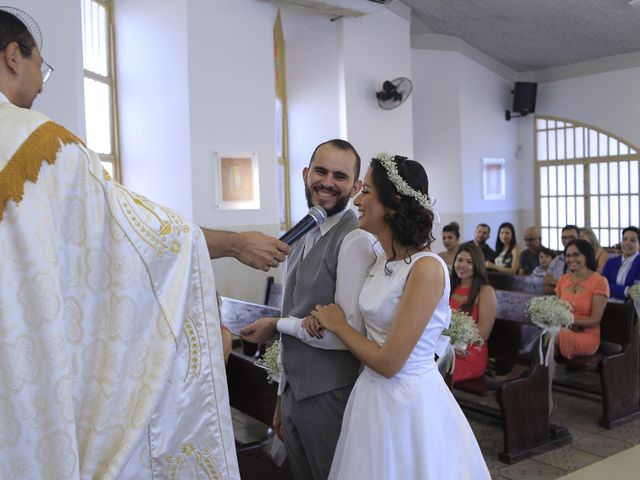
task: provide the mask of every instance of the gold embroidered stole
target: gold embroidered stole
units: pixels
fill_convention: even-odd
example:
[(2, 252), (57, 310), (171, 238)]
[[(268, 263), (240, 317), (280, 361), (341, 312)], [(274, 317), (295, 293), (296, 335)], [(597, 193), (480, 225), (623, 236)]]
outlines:
[(19, 148), (0, 173), (0, 221), (2, 220), (6, 205), (9, 200), (19, 203), (22, 199), (24, 194), (24, 185), (27, 180), (36, 183), (41, 166), (44, 160), (51, 165), (55, 163), (56, 158), (62, 146), (72, 143), (85, 145), (79, 138), (65, 128), (51, 121), (47, 121), (36, 129)]

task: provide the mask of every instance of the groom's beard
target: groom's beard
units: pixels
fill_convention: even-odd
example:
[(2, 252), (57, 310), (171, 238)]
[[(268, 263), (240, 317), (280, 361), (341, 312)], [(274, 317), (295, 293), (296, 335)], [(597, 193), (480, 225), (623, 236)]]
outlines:
[[(328, 209), (325, 209), (328, 217), (332, 216), (340, 212), (346, 208), (351, 197), (349, 193), (344, 195), (336, 198), (336, 202), (334, 206)], [(305, 193), (307, 201), (308, 208), (315, 206), (312, 201), (312, 193), (311, 188), (305, 185)]]

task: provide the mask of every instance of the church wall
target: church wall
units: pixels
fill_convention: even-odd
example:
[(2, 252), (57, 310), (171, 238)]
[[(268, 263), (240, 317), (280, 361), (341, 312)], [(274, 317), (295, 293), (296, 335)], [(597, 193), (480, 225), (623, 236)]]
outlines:
[[(517, 154), (517, 125), (504, 121), (504, 111), (510, 84), (503, 78), (474, 61), (458, 53), (420, 49), (412, 49), (414, 79), (416, 86), (414, 101), (414, 131), (416, 158), (423, 162), (431, 179), (431, 192), (436, 201), (436, 210), (440, 213), (441, 223), (434, 233), (437, 240), (433, 247), (435, 251), (442, 250), (441, 227), (455, 219), (461, 226), (461, 240), (471, 239), (476, 225), (481, 222), (489, 224), (494, 231), (504, 220), (514, 223), (517, 232), (522, 231), (521, 218), (528, 216), (519, 210), (518, 192), (522, 166)], [(482, 157), (505, 158), (507, 183), (505, 200), (483, 200)]]
[(342, 61), (344, 72), (344, 94), (345, 104), (343, 131), (348, 139), (356, 146), (363, 160), (363, 175), (370, 159), (382, 151), (390, 153), (413, 157), (412, 103), (410, 99), (392, 110), (383, 110), (378, 105), (375, 93), (382, 89), (383, 80), (392, 80), (398, 77), (411, 77), (410, 25), (408, 20), (390, 10), (384, 9), (375, 13), (361, 17), (341, 19)]
[(308, 210), (305, 199), (302, 169), (308, 165), (311, 154), (318, 144), (329, 139), (340, 137), (340, 84), (338, 22), (332, 22), (329, 15), (313, 14), (304, 9), (285, 8), (281, 10), (281, 15), (286, 45), (287, 91), (288, 99), (289, 145), (291, 213), (294, 222), (304, 216)]
[(123, 184), (129, 188), (180, 212), (188, 218), (193, 218), (191, 186), (191, 172), (192, 168), (190, 138), (189, 88), (188, 81), (187, 11), (186, 2), (176, 2), (169, 0), (116, 0), (114, 7), (116, 30), (117, 77), (120, 132), (120, 149)]
[[(464, 217), (463, 237), (470, 240), (478, 223), (488, 223), (497, 237), (499, 225), (504, 222), (510, 222), (514, 224), (518, 241), (522, 244), (522, 232), (526, 225), (520, 225), (518, 209), (527, 206), (519, 204), (518, 191), (522, 183), (533, 182), (533, 177), (522, 173), (522, 164), (517, 147), (517, 123), (505, 121), (504, 111), (511, 102), (511, 83), (478, 63), (459, 54), (460, 68), (460, 128), (462, 168), (462, 198)], [(501, 158), (505, 160), (506, 185), (505, 198), (501, 200), (488, 200), (483, 198), (483, 173), (482, 158)]]

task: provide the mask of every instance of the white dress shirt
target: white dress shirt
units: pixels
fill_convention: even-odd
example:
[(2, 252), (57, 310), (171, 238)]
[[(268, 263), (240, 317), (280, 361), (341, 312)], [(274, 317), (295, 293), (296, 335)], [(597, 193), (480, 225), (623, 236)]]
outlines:
[(630, 257), (622, 257), (621, 261), (621, 265), (618, 274), (616, 278), (616, 285), (624, 285), (626, 278), (631, 267), (636, 258), (640, 253), (638, 252)]

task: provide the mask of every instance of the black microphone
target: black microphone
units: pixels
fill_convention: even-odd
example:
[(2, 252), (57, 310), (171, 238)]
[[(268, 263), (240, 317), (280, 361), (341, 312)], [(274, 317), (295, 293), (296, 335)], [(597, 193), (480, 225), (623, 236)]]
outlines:
[(309, 211), (301, 220), (283, 235), (278, 239), (290, 245), (291, 245), (301, 237), (318, 225), (322, 224), (327, 219), (327, 213), (321, 206), (314, 206)]

